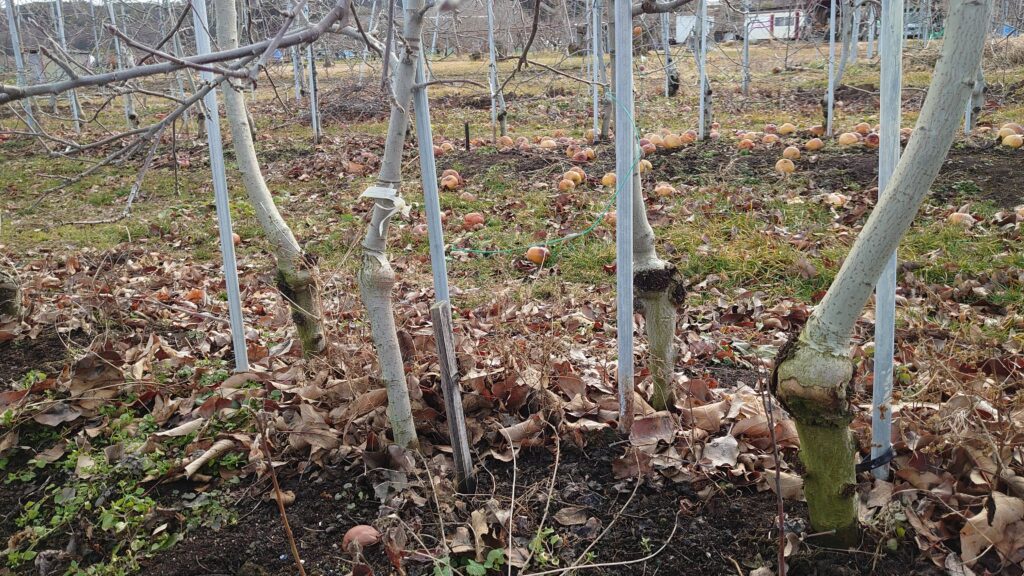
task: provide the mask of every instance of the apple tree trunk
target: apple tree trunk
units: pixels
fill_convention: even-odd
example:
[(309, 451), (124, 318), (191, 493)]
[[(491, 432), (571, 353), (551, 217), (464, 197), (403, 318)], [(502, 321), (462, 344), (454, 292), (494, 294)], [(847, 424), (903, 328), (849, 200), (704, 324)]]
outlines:
[(991, 0), (950, 0), (946, 37), (922, 110), (912, 137), (889, 182), (822, 302), (817, 306), (800, 335), (780, 350), (772, 377), (772, 390), (795, 418), (801, 442), (801, 458), (806, 468), (805, 489), (813, 530), (831, 533), (834, 544), (845, 545), (856, 542), (858, 534), (855, 495), (855, 448), (848, 426), (852, 419), (849, 396), (853, 365), (850, 355), (850, 341), (856, 322), (890, 256), (909, 227), (945, 160), (975, 79), (982, 52)]

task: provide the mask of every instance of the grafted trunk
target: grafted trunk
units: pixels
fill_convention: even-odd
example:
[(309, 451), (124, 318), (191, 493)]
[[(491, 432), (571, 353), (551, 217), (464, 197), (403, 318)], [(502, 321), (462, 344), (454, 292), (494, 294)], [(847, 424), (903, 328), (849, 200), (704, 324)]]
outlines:
[[(249, 117), (242, 93), (238, 87), (225, 85), (223, 92), (226, 115), (231, 131), (237, 166), (249, 199), (262, 229), (270, 244), (277, 263), (277, 285), (281, 293), (288, 301), (292, 311), (292, 317), (305, 354), (315, 354), (324, 350), (326, 343), (322, 326), (322, 314), (313, 266), (277, 209), (262, 173), (256, 154)], [(236, 21), (236, 10), (234, 0), (217, 0), (215, 4), (218, 41), (223, 49), (237, 48), (238, 44)]]
[(19, 316), (21, 312), (21, 295), (19, 285), (16, 279), (4, 271), (0, 270), (0, 316)]
[(401, 183), (402, 154), (409, 123), (409, 117), (416, 66), (420, 56), (423, 16), (420, 12), (423, 0), (405, 0), (403, 5), (404, 13), (404, 45), (393, 73), (394, 96), (380, 174), (378, 178), (373, 211), (363, 246), (363, 257), (358, 279), (361, 295), (368, 314), (381, 372), (388, 393), (388, 414), (396, 444), (403, 447), (416, 447), (418, 442), (395, 324), (391, 295), (395, 281), (395, 274), (386, 256), (386, 242), (389, 221), (403, 203), (398, 196)]
[(641, 177), (638, 171), (633, 174), (633, 278), (635, 298), (639, 305), (638, 309), (645, 318), (649, 354), (648, 365), (652, 375), (653, 387), (650, 403), (655, 410), (664, 410), (672, 405), (674, 398), (673, 386), (675, 357), (674, 339), (678, 308), (684, 304), (685, 289), (682, 277), (674, 265), (658, 257), (655, 245), (655, 235), (648, 221), (641, 185)]
[(991, 0), (950, 0), (947, 36), (912, 137), (888, 184), (822, 302), (817, 306), (801, 334), (781, 350), (772, 377), (772, 389), (796, 419), (801, 445), (801, 458), (806, 466), (805, 489), (813, 530), (832, 533), (832, 539), (841, 546), (853, 543), (857, 538), (854, 461), (856, 452), (848, 427), (851, 418), (848, 394), (853, 365), (848, 352), (854, 327), (881, 273), (916, 214), (947, 155), (974, 82), (980, 60)]

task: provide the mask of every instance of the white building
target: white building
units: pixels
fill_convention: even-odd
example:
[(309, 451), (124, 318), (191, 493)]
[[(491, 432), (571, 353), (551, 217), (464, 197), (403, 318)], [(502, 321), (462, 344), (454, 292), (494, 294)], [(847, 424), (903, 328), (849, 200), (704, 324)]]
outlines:
[(802, 21), (803, 15), (801, 10), (753, 12), (746, 15), (746, 26), (749, 35), (749, 39), (753, 41), (775, 39), (787, 40), (799, 38), (799, 32), (801, 25), (806, 23)]

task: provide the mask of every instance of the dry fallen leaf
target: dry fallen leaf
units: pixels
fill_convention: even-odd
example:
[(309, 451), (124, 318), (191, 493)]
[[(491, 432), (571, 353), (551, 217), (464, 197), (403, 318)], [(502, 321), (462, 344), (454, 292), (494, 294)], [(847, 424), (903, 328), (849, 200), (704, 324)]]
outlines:
[(714, 467), (723, 466), (735, 466), (739, 452), (738, 443), (735, 437), (727, 435), (709, 441), (705, 446), (702, 455), (702, 460)]
[[(296, 496), (294, 491), (288, 490), (280, 492), (280, 500), (284, 506), (288, 506), (295, 502)], [(277, 497), (274, 491), (272, 491), (265, 495), (264, 496), (264, 501), (275, 503), (277, 502)]]
[(1004, 495), (998, 492), (993, 492), (984, 509), (974, 516), (970, 517), (960, 533), (962, 556), (965, 564), (971, 565), (992, 546), (1007, 560), (1014, 563), (1024, 560), (1024, 500)]
[(586, 509), (582, 507), (572, 506), (566, 506), (556, 512), (553, 516), (554, 520), (564, 526), (581, 525), (587, 523), (587, 518)]

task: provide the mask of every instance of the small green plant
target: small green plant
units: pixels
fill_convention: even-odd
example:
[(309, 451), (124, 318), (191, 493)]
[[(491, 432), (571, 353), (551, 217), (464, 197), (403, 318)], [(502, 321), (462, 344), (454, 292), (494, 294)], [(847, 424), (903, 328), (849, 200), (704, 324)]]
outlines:
[(490, 570), (500, 570), (500, 567), (506, 562), (505, 554), (503, 549), (491, 549), (488, 553), (483, 564), (471, 559), (468, 560), (465, 569), (466, 574), (473, 576), (484, 576)]
[(17, 386), (21, 389), (27, 389), (40, 382), (46, 379), (46, 374), (41, 371), (33, 369), (24, 374)]
[(555, 551), (562, 543), (562, 538), (552, 528), (546, 527), (538, 529), (537, 533), (530, 542), (528, 548), (533, 555), (533, 557), (541, 566), (558, 566), (560, 561)]
[(645, 554), (650, 554), (652, 550), (651, 541), (646, 535), (641, 538), (640, 544), (641, 548)]

